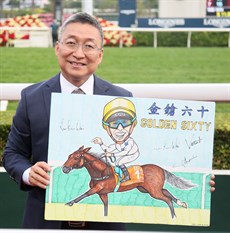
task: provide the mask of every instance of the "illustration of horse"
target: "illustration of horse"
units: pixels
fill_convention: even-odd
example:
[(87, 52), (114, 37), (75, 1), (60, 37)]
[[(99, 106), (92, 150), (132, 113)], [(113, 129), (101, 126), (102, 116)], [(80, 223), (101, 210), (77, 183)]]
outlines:
[(187, 202), (182, 202), (171, 194), (167, 189), (163, 188), (165, 180), (173, 186), (182, 190), (194, 188), (196, 185), (185, 179), (178, 177), (166, 170), (156, 165), (152, 164), (147, 164), (134, 167), (139, 167), (138, 171), (143, 172), (138, 175), (139, 178), (134, 182), (132, 182), (132, 175), (131, 180), (121, 183), (118, 188), (116, 184), (120, 182), (119, 181), (113, 167), (109, 165), (100, 157), (98, 159), (97, 154), (89, 153), (90, 148), (85, 148), (85, 150), (83, 145), (76, 151), (69, 155), (67, 160), (62, 167), (63, 173), (67, 174), (74, 169), (79, 169), (85, 167), (91, 177), (90, 184), (89, 182), (90, 189), (86, 192), (78, 197), (66, 203), (66, 205), (72, 206), (73, 204), (77, 203), (83, 199), (92, 195), (98, 194), (104, 205), (104, 216), (108, 216), (108, 194), (113, 192), (117, 188), (117, 192), (122, 192), (130, 190), (136, 188), (141, 192), (145, 193), (149, 193), (152, 198), (158, 199), (164, 201), (169, 206), (172, 218), (175, 218), (176, 216), (174, 209), (173, 202), (182, 207), (187, 208)]

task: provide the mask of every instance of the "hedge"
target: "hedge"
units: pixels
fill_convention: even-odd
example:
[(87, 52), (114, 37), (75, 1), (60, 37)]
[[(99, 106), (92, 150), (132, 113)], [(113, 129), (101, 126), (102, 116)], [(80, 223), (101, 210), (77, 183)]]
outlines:
[(4, 148), (6, 144), (7, 138), (9, 133), (12, 120), (13, 114), (16, 112), (14, 111), (7, 111), (5, 112), (0, 112), (0, 166), (2, 166), (2, 156)]
[[(192, 32), (191, 41), (191, 46), (194, 47), (227, 47), (228, 45), (228, 39), (229, 33), (227, 32)], [(186, 47), (187, 45), (187, 39), (188, 33), (186, 32), (158, 32), (157, 35), (157, 46), (160, 47)], [(136, 45), (139, 46), (153, 46), (153, 32), (134, 32), (132, 33), (136, 41)]]
[(216, 119), (215, 123), (216, 123), (215, 127), (214, 144), (214, 157), (213, 162), (215, 170), (216, 169), (230, 169), (230, 126), (229, 122), (230, 118), (230, 113), (224, 113), (216, 115)]
[[(216, 115), (214, 141), (214, 148), (213, 165), (213, 169), (230, 169), (230, 128), (229, 121), (226, 119), (230, 119), (230, 113), (220, 113)], [(2, 166), (2, 156), (3, 150), (6, 144), (7, 137), (10, 130), (11, 123), (13, 115), (14, 115), (14, 111), (7, 111), (5, 112), (0, 112), (0, 166)]]

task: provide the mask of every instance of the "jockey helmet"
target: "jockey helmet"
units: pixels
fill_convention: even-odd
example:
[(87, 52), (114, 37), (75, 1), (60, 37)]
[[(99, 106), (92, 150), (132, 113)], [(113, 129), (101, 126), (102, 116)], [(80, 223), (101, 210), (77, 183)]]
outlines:
[(104, 129), (108, 124), (109, 123), (116, 120), (123, 119), (130, 120), (132, 124), (133, 122), (135, 127), (137, 123), (136, 116), (136, 112), (134, 104), (128, 99), (124, 98), (116, 98), (106, 104), (104, 108), (102, 121)]

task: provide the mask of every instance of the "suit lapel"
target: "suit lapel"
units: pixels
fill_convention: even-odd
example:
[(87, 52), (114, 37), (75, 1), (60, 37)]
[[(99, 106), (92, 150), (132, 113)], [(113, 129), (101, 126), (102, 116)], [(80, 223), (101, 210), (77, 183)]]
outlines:
[[(50, 116), (51, 98), (52, 93), (61, 93), (60, 78), (60, 74), (59, 74), (54, 77), (46, 82), (45, 82), (43, 90), (43, 99), (46, 111), (49, 120)], [(94, 93), (92, 94), (99, 95), (109, 95), (109, 91), (110, 89), (107, 83), (103, 80), (94, 75), (95, 80), (94, 81)]]
[(94, 75), (94, 93), (92, 94), (99, 95), (108, 95), (109, 87), (105, 81), (101, 79)]
[(50, 113), (51, 101), (51, 97), (52, 93), (59, 93), (61, 92), (60, 81), (60, 73), (53, 78), (49, 80), (45, 83), (45, 86), (43, 90), (44, 103), (47, 114), (48, 116), (48, 120), (50, 117)]

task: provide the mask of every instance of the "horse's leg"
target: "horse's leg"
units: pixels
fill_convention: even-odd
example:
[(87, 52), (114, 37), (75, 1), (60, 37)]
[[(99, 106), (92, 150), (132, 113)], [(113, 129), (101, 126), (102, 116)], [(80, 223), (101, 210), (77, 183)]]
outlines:
[(174, 208), (172, 201), (172, 199), (169, 195), (165, 195), (165, 192), (164, 194), (163, 189), (158, 189), (158, 190), (151, 188), (145, 188), (146, 190), (150, 195), (152, 197), (156, 199), (162, 200), (163, 201), (169, 206), (170, 210), (170, 211), (172, 218), (175, 218), (176, 216)]
[(176, 216), (173, 204), (171, 198), (169, 202), (166, 201), (166, 202), (168, 205), (169, 206), (172, 218), (172, 219), (176, 218)]
[(104, 205), (104, 216), (108, 216), (108, 195), (106, 194), (101, 194), (99, 195)]
[(172, 201), (172, 199), (171, 198), (164, 195), (163, 197), (157, 199), (160, 199), (164, 201), (168, 204), (172, 218), (172, 219), (176, 218), (176, 216), (174, 208)]
[(99, 182), (98, 184), (97, 184), (92, 188), (80, 196), (76, 198), (71, 201), (66, 203), (66, 205), (72, 206), (74, 204), (89, 196), (90, 196), (101, 191), (104, 187), (102, 184), (101, 186)]
[(186, 202), (181, 202), (180, 199), (178, 199), (171, 194), (167, 189), (164, 189), (162, 190), (164, 194), (165, 195), (172, 199), (176, 204), (185, 208), (189, 207), (188, 206)]
[(87, 192), (78, 197), (69, 202), (68, 202), (64, 205), (68, 205), (71, 206), (76, 203), (80, 201), (86, 197), (88, 197)]
[(169, 207), (172, 218), (172, 219), (176, 218), (176, 216), (174, 208), (172, 201), (172, 199), (171, 198), (166, 196), (165, 196), (162, 192), (163, 196), (160, 196), (156, 198), (164, 201), (165, 201)]

